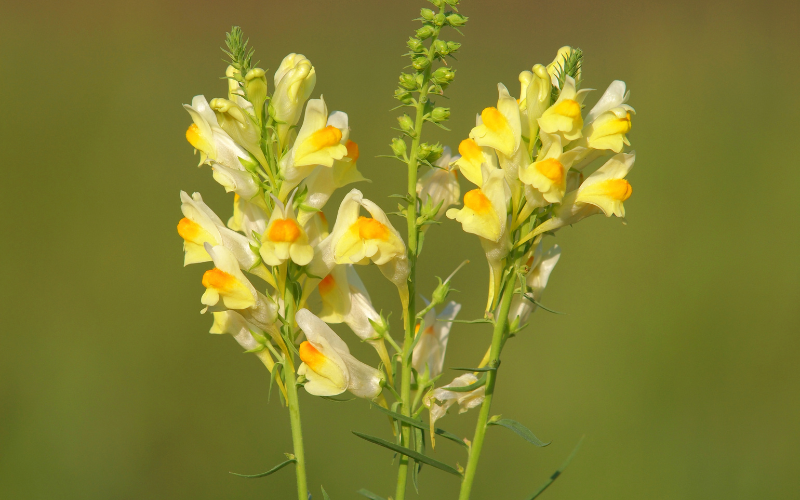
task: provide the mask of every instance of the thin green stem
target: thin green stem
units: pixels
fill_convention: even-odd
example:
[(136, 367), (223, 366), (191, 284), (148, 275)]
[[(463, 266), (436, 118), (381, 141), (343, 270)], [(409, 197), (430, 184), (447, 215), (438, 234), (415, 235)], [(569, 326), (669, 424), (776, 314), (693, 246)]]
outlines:
[[(470, 450), (468, 462), (465, 471), (458, 500), (468, 500), (469, 498), (485, 436), (497, 374), (497, 370), (487, 372), (487, 379), (485, 387), (485, 398), (482, 404)], [(488, 366), (496, 368), (499, 366), (499, 360), (503, 345), (507, 327), (509, 311), (514, 293), (515, 278), (513, 274), (507, 280), (504, 287), (493, 334)]]
[[(434, 43), (438, 37), (440, 28), (436, 28), (435, 32), (431, 39), (427, 57), (429, 63), (423, 74), (422, 84), (415, 109), (415, 124), (410, 153), (407, 165), (408, 175), (408, 202), (406, 215), (408, 236), (409, 282), (409, 299), (407, 309), (405, 313), (405, 333), (401, 361), (401, 411), (403, 415), (410, 416), (412, 411), (411, 404), (411, 395), (412, 355), (411, 351), (414, 343), (416, 320), (416, 305), (415, 278), (418, 238), (417, 213), (417, 196), (416, 189), (418, 169), (418, 149), (420, 144), (424, 119), (425, 107), (427, 103), (431, 68), (435, 54)], [(400, 458), (397, 481), (395, 500), (404, 500), (407, 481), (409, 458), (404, 455)], [(411, 427), (407, 424), (402, 424), (402, 444), (408, 447), (411, 443)]]
[[(303, 441), (299, 403), (293, 356), (292, 352), (285, 353), (287, 364), (284, 369), (287, 394), (287, 404), (289, 409), (293, 447), (293, 451), (296, 461), (296, 475), (298, 500), (308, 500), (308, 494)], [(294, 323), (295, 309), (295, 299), (292, 293), (292, 286), (287, 286), (284, 299), (285, 309), (284, 341), (291, 342), (293, 337), (292, 327)]]

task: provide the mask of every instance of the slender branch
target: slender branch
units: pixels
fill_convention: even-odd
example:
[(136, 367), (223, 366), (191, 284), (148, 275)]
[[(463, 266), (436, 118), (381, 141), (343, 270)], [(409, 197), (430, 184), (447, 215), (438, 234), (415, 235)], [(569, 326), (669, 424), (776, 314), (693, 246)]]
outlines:
[[(294, 456), (296, 460), (296, 475), (298, 500), (308, 500), (308, 493), (304, 453), (304, 447), (301, 423), (293, 353), (290, 351), (285, 353), (287, 365), (284, 370), (287, 393), (287, 404), (289, 409)], [(285, 307), (284, 312), (286, 321), (284, 327), (284, 337), (286, 342), (291, 342), (293, 338), (292, 326), (295, 322), (295, 299), (292, 286), (287, 286), (284, 298)]]
[[(408, 202), (406, 215), (408, 235), (409, 283), (409, 301), (405, 316), (405, 332), (401, 362), (401, 391), (402, 415), (411, 416), (411, 365), (412, 361), (411, 350), (414, 343), (416, 320), (416, 305), (415, 278), (418, 238), (417, 213), (417, 195), (416, 190), (418, 167), (418, 150), (421, 140), (422, 130), (424, 122), (425, 107), (428, 101), (429, 82), (431, 74), (431, 68), (435, 54), (434, 44), (438, 37), (441, 27), (437, 27), (431, 38), (427, 56), (429, 63), (423, 74), (423, 81), (415, 108), (416, 112), (414, 134), (407, 165), (408, 173)], [(407, 481), (409, 460), (407, 456), (402, 456), (399, 464), (395, 500), (404, 500)], [(407, 424), (402, 424), (402, 445), (409, 447), (411, 443), (411, 427)]]
[[(499, 373), (495, 370), (487, 372), (487, 378), (485, 388), (485, 398), (482, 404), (476, 427), (464, 476), (458, 500), (468, 500), (469, 498), (485, 436), (496, 380)], [(494, 329), (488, 365), (494, 368), (499, 367), (499, 361), (506, 334), (509, 313), (517, 278), (512, 274), (505, 284)]]

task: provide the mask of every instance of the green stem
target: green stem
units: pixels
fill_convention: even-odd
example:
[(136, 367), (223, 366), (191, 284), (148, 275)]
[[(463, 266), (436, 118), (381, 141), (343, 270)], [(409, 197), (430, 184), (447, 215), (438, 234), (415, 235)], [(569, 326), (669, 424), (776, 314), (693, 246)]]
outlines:
[[(469, 500), (472, 486), (484, 440), (497, 376), (497, 370), (487, 372), (487, 379), (485, 387), (485, 398), (482, 404), (470, 450), (469, 457), (459, 495), (459, 500)], [(505, 338), (510, 307), (514, 293), (515, 279), (512, 275), (507, 281), (503, 290), (497, 318), (495, 323), (488, 366), (496, 368), (499, 366), (499, 360)]]
[[(438, 37), (440, 28), (436, 28), (431, 40), (427, 56), (429, 63), (423, 74), (423, 81), (415, 108), (415, 125), (410, 154), (407, 165), (408, 173), (408, 202), (406, 215), (407, 221), (409, 272), (409, 299), (407, 309), (405, 313), (405, 332), (401, 362), (401, 391), (402, 415), (411, 416), (411, 371), (412, 356), (411, 349), (414, 342), (416, 321), (415, 278), (418, 238), (417, 213), (417, 196), (416, 189), (418, 169), (418, 149), (420, 145), (431, 72), (431, 68), (435, 54), (434, 43)], [(395, 500), (404, 500), (407, 481), (409, 458), (404, 455), (400, 458), (397, 481)], [(411, 427), (407, 424), (402, 424), (402, 445), (410, 447), (411, 443)]]
[[(293, 357), (292, 351), (285, 353), (288, 366), (284, 366), (285, 380), (287, 395), (287, 404), (289, 409), (294, 456), (296, 460), (296, 475), (298, 500), (308, 500), (308, 495), (303, 440), (298, 396)], [(285, 309), (284, 342), (293, 342), (292, 328), (295, 314), (295, 299), (292, 294), (292, 286), (286, 286), (285, 299)]]

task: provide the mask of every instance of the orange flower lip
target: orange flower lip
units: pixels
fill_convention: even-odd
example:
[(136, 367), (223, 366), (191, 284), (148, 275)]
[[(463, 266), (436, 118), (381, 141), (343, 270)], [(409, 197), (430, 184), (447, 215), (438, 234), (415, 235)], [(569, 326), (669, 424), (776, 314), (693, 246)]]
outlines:
[(484, 214), (488, 213), (492, 210), (492, 206), (491, 202), (480, 189), (475, 189), (468, 192), (464, 195), (464, 205), (478, 214)]
[(347, 157), (351, 159), (352, 162), (357, 162), (359, 155), (359, 149), (358, 144), (353, 141), (348, 140), (346, 144), (347, 152)]
[(390, 233), (389, 229), (382, 223), (374, 219), (361, 216), (351, 227), (351, 230), (357, 231), (360, 238), (364, 240), (371, 240), (375, 239), (385, 241), (389, 239)]
[(199, 145), (201, 145), (203, 141), (201, 137), (199, 127), (194, 123), (189, 126), (186, 132), (186, 138), (189, 143), (196, 149), (200, 149)]
[(202, 278), (202, 283), (206, 288), (210, 288), (218, 290), (227, 291), (232, 289), (236, 285), (237, 281), (235, 277), (217, 268), (214, 268), (205, 272)]
[(341, 131), (337, 128), (331, 125), (330, 125), (313, 133), (309, 139), (312, 145), (312, 149), (316, 151), (323, 149), (323, 148), (337, 145), (341, 141), (342, 135)]
[(301, 233), (300, 229), (295, 221), (291, 219), (276, 219), (271, 226), (268, 232), (268, 237), (271, 242), (284, 242), (293, 243), (300, 237)]
[(189, 241), (194, 241), (200, 233), (202, 229), (198, 224), (189, 219), (184, 217), (179, 222), (177, 228), (178, 233), (184, 240)]
[(470, 139), (466, 139), (460, 142), (458, 149), (460, 155), (464, 158), (471, 163), (479, 162), (483, 160), (481, 147), (477, 145), (474, 140)]
[(328, 359), (321, 353), (308, 341), (304, 341), (300, 345), (298, 350), (300, 359), (314, 371), (318, 372), (321, 367)]
[(543, 175), (553, 182), (559, 184), (563, 183), (565, 174), (563, 164), (558, 160), (554, 158), (549, 158), (536, 163), (536, 169)]
[(504, 115), (496, 108), (492, 107), (488, 107), (483, 110), (481, 117), (484, 125), (489, 129), (495, 132), (499, 132), (507, 127), (508, 123)]
[(618, 201), (625, 201), (632, 195), (632, 187), (628, 181), (624, 179), (611, 179), (603, 182), (602, 188), (607, 196)]
[(327, 295), (335, 287), (336, 283), (333, 274), (328, 274), (318, 285), (318, 289), (321, 295)]

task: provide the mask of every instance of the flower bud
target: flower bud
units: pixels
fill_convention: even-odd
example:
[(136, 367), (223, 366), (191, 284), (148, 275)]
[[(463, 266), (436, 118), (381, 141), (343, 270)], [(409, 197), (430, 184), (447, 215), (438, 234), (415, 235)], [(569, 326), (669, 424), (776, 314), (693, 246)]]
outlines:
[(394, 98), (404, 103), (404, 104), (408, 104), (412, 102), (413, 98), (410, 92), (402, 88), (397, 88), (395, 91)]
[(404, 157), (406, 153), (407, 149), (406, 148), (406, 144), (404, 140), (400, 138), (394, 138), (392, 141), (391, 148), (394, 154), (398, 157)]
[(432, 295), (432, 303), (437, 304), (443, 304), (446, 300), (450, 292), (450, 286), (449, 281), (442, 282), (440, 278), (436, 277), (439, 282)]
[(407, 47), (414, 52), (424, 52), (425, 48), (421, 40), (417, 38), (410, 37), (407, 43)]
[(400, 84), (403, 88), (410, 90), (414, 90), (418, 88), (417, 80), (415, 76), (410, 74), (402, 73), (399, 78)]
[(446, 20), (447, 19), (443, 13), (439, 13), (434, 16), (433, 21), (436, 26), (442, 26), (445, 24)]
[(264, 104), (266, 100), (268, 91), (267, 82), (264, 69), (258, 68), (254, 68), (249, 71), (245, 77), (245, 90), (249, 101), (253, 104), (255, 115), (260, 121), (263, 116)]
[(455, 72), (449, 68), (444, 66), (440, 66), (437, 70), (433, 72), (432, 76), (431, 76), (434, 81), (439, 84), (451, 82), (454, 78)]
[(420, 12), (420, 17), (428, 21), (432, 20), (434, 17), (434, 13), (431, 9), (423, 8), (422, 8)]
[(420, 40), (424, 40), (432, 36), (435, 31), (433, 27), (429, 25), (424, 25), (424, 26), (416, 30), (416, 35)]
[(446, 42), (442, 40), (436, 40), (434, 44), (434, 48), (437, 54), (444, 56), (448, 54), (449, 53), (448, 48), (447, 42)]
[(438, 107), (432, 111), (431, 116), (432, 121), (437, 123), (448, 119), (450, 115), (450, 108)]
[(442, 156), (443, 152), (443, 146), (438, 143), (430, 146), (431, 151), (427, 158), (429, 162), (434, 162)]
[(455, 27), (459, 27), (465, 25), (468, 19), (467, 17), (457, 13), (453, 13), (449, 15), (446, 18), (449, 25)]
[(449, 41), (447, 42), (448, 52), (449, 53), (453, 53), (457, 51), (460, 48), (461, 44), (457, 42)]
[(414, 121), (406, 114), (403, 115), (397, 118), (400, 126), (403, 131), (408, 132), (412, 132), (414, 129)]
[(279, 141), (284, 142), (290, 128), (298, 123), (305, 101), (310, 97), (316, 82), (316, 76), (314, 68), (309, 60), (302, 55), (292, 53), (285, 57), (275, 74), (275, 91), (270, 104), (274, 112), (273, 117), (278, 121), (283, 123), (279, 125)]
[(414, 57), (412, 64), (415, 69), (419, 71), (423, 71), (430, 65), (430, 61), (425, 56)]

